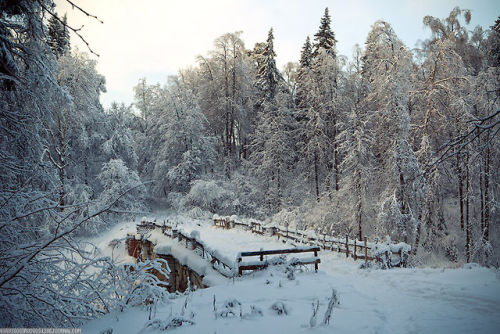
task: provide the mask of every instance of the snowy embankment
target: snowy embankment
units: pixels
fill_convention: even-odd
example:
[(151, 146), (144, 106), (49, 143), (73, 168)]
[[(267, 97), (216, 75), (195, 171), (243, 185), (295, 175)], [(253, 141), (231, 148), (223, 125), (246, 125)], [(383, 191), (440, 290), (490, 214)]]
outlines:
[[(315, 333), (498, 333), (500, 326), (500, 271), (471, 265), (458, 269), (396, 269), (390, 270), (358, 269), (359, 264), (337, 253), (319, 252), (322, 261), (318, 274), (313, 271), (296, 272), (292, 280), (283, 267), (276, 267), (232, 280), (219, 280), (214, 286), (170, 299), (164, 305), (157, 305), (154, 317), (166, 324), (175, 317), (193, 322), (176, 329), (174, 333), (297, 333), (310, 332), (311, 323), (316, 323)], [(135, 308), (123, 313), (112, 314), (88, 323), (83, 329), (83, 333), (98, 333), (105, 328), (113, 328), (115, 333), (160, 333), (158, 329), (147, 326), (149, 312), (140, 308)], [(217, 240), (219, 230), (207, 226), (209, 222), (197, 221), (183, 224), (187, 229), (197, 226), (203, 239), (222, 249), (236, 253), (242, 250), (249, 250), (251, 237), (266, 240), (264, 245), (258, 247), (269, 249), (280, 246), (275, 238), (273, 242), (242, 231), (248, 238), (246, 245), (243, 240)], [(106, 246), (111, 239), (123, 237), (133, 224), (123, 224), (100, 238), (96, 244)], [(331, 321), (328, 326), (321, 325), (333, 289), (337, 291), (341, 303), (334, 307)], [(271, 307), (278, 301), (285, 305), (287, 314), (278, 315)], [(312, 306), (319, 299), (319, 311), (316, 319), (311, 320)], [(225, 307), (226, 301), (237, 300), (241, 305), (233, 301), (234, 307)], [(212, 228), (214, 235), (209, 239), (208, 232)], [(216, 311), (214, 311), (214, 295)]]

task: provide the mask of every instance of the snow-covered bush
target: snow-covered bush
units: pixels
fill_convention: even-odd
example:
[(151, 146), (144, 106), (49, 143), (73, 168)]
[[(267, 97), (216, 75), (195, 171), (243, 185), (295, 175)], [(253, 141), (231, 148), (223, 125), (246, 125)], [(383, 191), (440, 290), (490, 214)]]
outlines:
[(222, 187), (215, 181), (211, 180), (210, 181), (198, 180), (193, 182), (190, 190), (183, 200), (183, 204), (184, 208), (188, 208), (197, 207), (203, 210), (224, 214), (229, 213), (233, 213), (234, 207), (234, 194)]
[(297, 225), (298, 215), (298, 214), (296, 210), (291, 210), (284, 208), (281, 210), (272, 217), (272, 221), (276, 223), (280, 226), (291, 229), (295, 227)]
[(103, 189), (98, 198), (101, 203), (113, 204), (106, 216), (116, 217), (118, 216), (135, 214), (139, 212), (143, 212), (146, 208), (144, 203), (146, 190), (137, 173), (127, 167), (121, 159), (113, 159), (103, 165), (101, 172), (98, 177)]
[(317, 322), (317, 316), (319, 309), (319, 299), (317, 299), (315, 304), (313, 301), (312, 306), (312, 313), (311, 317), (309, 321), (309, 325), (312, 329), (313, 328), (316, 326)]
[(178, 316), (170, 316), (165, 320), (161, 320), (157, 319), (149, 321), (146, 325), (146, 327), (149, 327), (163, 331), (169, 330), (181, 327), (185, 325), (193, 325), (196, 323), (192, 320), (184, 317)]
[(392, 256), (392, 254), (389, 242), (388, 242), (384, 244), (376, 244), (372, 247), (371, 251), (372, 255), (381, 266), (382, 269), (390, 269), (392, 266), (391, 260)]
[(238, 316), (238, 313), (241, 317), (241, 303), (236, 299), (227, 299), (224, 303), (223, 308), (219, 311), (217, 315), (220, 317), (234, 317)]
[(272, 304), (270, 309), (276, 314), (279, 315), (288, 315), (290, 311), (286, 304), (280, 301), (278, 301)]
[(194, 207), (185, 212), (186, 216), (187, 216), (194, 219), (208, 219), (212, 217), (212, 213), (209, 212), (201, 209), (202, 208), (196, 207)]
[(108, 312), (114, 310), (122, 311), (128, 307), (133, 306), (138, 306), (155, 305), (161, 302), (168, 294), (166, 287), (166, 282), (159, 279), (161, 277), (168, 279), (170, 272), (167, 262), (162, 259), (157, 259), (136, 263), (138, 264), (115, 265), (109, 260), (105, 260), (102, 270), (98, 272), (94, 278), (96, 294), (100, 297), (98, 305)]
[(263, 316), (263, 312), (262, 309), (254, 305), (251, 305), (250, 308), (251, 310), (249, 315), (248, 316), (252, 318), (258, 316), (262, 317)]
[(177, 192), (169, 192), (167, 198), (167, 202), (169, 206), (173, 209), (177, 211), (181, 211), (182, 210), (184, 194)]
[(323, 325), (328, 325), (330, 321), (334, 306), (340, 304), (338, 294), (336, 289), (332, 289), (332, 294), (328, 299), (328, 304), (327, 309), (325, 313), (323, 321)]

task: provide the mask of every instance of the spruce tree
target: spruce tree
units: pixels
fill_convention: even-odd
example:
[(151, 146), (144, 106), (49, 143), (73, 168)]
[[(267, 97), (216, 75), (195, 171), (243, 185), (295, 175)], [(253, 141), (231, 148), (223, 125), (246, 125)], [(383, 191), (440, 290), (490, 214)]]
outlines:
[[(296, 104), (299, 109), (304, 110), (307, 108), (307, 103), (306, 99), (308, 92), (307, 83), (309, 72), (311, 68), (312, 56), (312, 48), (309, 36), (306, 39), (306, 40), (302, 49), (300, 60), (300, 66), (298, 70), (297, 77), (297, 85)], [(305, 114), (300, 113), (297, 118), (298, 121), (302, 120)]]
[(487, 57), (488, 55), (490, 65), (496, 67), (500, 66), (500, 15), (495, 22), (495, 24), (491, 27), (491, 31), (490, 35), (488, 39), (489, 40), (489, 44), (487, 52)]
[(309, 36), (307, 36), (306, 40), (302, 49), (300, 61), (300, 64), (301, 68), (309, 68), (311, 67), (312, 47), (311, 45)]
[[(337, 137), (338, 125), (341, 116), (342, 108), (338, 107), (339, 97), (337, 83), (339, 72), (336, 57), (336, 53), (335, 49), (336, 43), (335, 36), (330, 27), (331, 21), (328, 9), (327, 7), (321, 20), (319, 29), (315, 36), (315, 41), (313, 48), (311, 63), (311, 69), (308, 74), (309, 78), (306, 81), (310, 87), (309, 91), (314, 93), (310, 95), (308, 108), (313, 107), (314, 111), (321, 114), (320, 118), (324, 120), (325, 124), (325, 134), (331, 144), (326, 148), (326, 152), (323, 156), (322, 160), (314, 165), (318, 165), (316, 176), (316, 183), (319, 175), (325, 175), (325, 189), (328, 193), (331, 189), (339, 190), (340, 164), (341, 157), (338, 152), (338, 141)], [(316, 186), (317, 194), (320, 186)]]
[(331, 24), (331, 19), (329, 13), (328, 6), (325, 10), (324, 15), (321, 20), (319, 31), (315, 35), (315, 41), (314, 46), (313, 57), (317, 57), (321, 48), (325, 50), (334, 57), (336, 56), (335, 51), (336, 42), (335, 36), (330, 26)]
[(280, 77), (279, 72), (277, 68), (275, 59), (276, 55), (274, 51), (273, 40), (274, 40), (273, 31), (272, 27), (269, 31), (267, 40), (263, 50), (261, 54), (260, 65), (257, 72), (257, 80), (256, 84), (261, 93), (262, 99), (261, 103), (265, 101), (266, 102), (271, 102), (275, 97)]
[(70, 41), (69, 32), (67, 26), (67, 18), (66, 13), (61, 20), (58, 18), (57, 14), (53, 14), (55, 15), (50, 17), (48, 27), (48, 40), (47, 42), (55, 56), (59, 59), (63, 55), (69, 51), (70, 47)]

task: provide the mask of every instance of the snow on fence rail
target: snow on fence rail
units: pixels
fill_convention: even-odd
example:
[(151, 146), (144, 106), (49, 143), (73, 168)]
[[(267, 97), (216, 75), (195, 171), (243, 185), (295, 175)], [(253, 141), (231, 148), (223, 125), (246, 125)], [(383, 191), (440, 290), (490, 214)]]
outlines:
[[(315, 271), (319, 270), (318, 269), (318, 264), (321, 262), (317, 252), (321, 251), (319, 247), (300, 247), (298, 248), (289, 249), (269, 250), (264, 250), (249, 252), (241, 252), (237, 257), (238, 269), (238, 273), (241, 277), (243, 270), (254, 270), (264, 268), (271, 264), (285, 264), (284, 260), (280, 258), (272, 258), (269, 260), (264, 260), (264, 255), (278, 255), (294, 253), (314, 252), (314, 257), (306, 258), (299, 259), (295, 258), (287, 262), (288, 265), (298, 265), (315, 264)], [(243, 257), (249, 257), (251, 256), (260, 256), (259, 261), (242, 262)]]
[(140, 234), (142, 230), (146, 232), (156, 229), (161, 229), (162, 234), (174, 239), (176, 239), (181, 243), (185, 243), (185, 247), (193, 251), (203, 258), (208, 260), (212, 265), (212, 267), (224, 276), (229, 278), (234, 276), (233, 266), (228, 263), (232, 262), (222, 257), (217, 251), (210, 248), (199, 238), (199, 233), (194, 233), (197, 231), (193, 231), (190, 235), (165, 222), (161, 225), (151, 222), (144, 221), (137, 225), (137, 230)]
[(215, 214), (213, 218), (215, 227), (222, 227), (226, 229), (233, 228), (238, 226), (257, 234), (275, 236), (285, 242), (290, 241), (294, 244), (307, 244), (313, 246), (317, 246), (325, 250), (334, 251), (341, 253), (345, 253), (347, 257), (351, 256), (354, 260), (361, 259), (367, 261), (377, 261), (389, 268), (394, 267), (406, 267), (408, 262), (408, 257), (411, 250), (411, 246), (405, 243), (392, 244), (389, 239), (386, 243), (374, 243), (368, 242), (367, 237), (364, 237), (362, 242), (356, 239), (349, 239), (347, 234), (345, 238), (339, 238), (329, 235), (323, 233), (318, 236), (314, 231), (289, 230), (288, 228), (277, 225), (264, 225), (258, 222), (252, 221), (236, 221), (235, 216), (227, 217), (221, 217)]
[[(278, 255), (294, 253), (314, 252), (314, 257), (304, 258), (299, 259), (295, 258), (290, 260), (285, 264), (292, 265), (301, 265), (314, 264), (317, 272), (320, 261), (317, 253), (320, 251), (320, 247), (299, 247), (291, 249), (267, 250), (263, 250), (251, 252), (239, 252), (234, 265), (230, 265), (231, 260), (223, 256), (216, 250), (210, 248), (201, 240), (197, 231), (192, 231), (189, 235), (171, 225), (165, 222), (161, 225), (151, 222), (144, 221), (137, 225), (137, 231), (141, 234), (146, 234), (157, 228), (165, 235), (177, 240), (181, 243), (185, 242), (185, 247), (195, 252), (204, 259), (208, 259), (214, 269), (227, 278), (235, 277), (236, 273), (241, 276), (244, 270), (253, 270), (265, 268), (270, 265), (280, 264), (284, 264), (284, 259), (277, 257), (269, 259), (264, 259), (264, 255)], [(261, 261), (242, 262), (242, 257), (259, 256)], [(218, 227), (229, 228), (231, 225), (223, 223)]]

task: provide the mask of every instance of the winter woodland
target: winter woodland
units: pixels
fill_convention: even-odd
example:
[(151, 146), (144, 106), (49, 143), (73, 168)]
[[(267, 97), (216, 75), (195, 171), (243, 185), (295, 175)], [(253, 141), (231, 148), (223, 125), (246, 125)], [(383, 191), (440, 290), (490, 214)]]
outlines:
[[(457, 266), (470, 262), (498, 267), (500, 263), (500, 133), (499, 77), (500, 73), (500, 18), (487, 30), (469, 26), (472, 11), (454, 7), (447, 18), (423, 17), (423, 23), (431, 35), (416, 48), (404, 45), (388, 22), (374, 22), (363, 46), (355, 45), (351, 56), (338, 54), (329, 9), (318, 15), (319, 28), (306, 37), (302, 50), (297, 50), (297, 62), (290, 62), (282, 69), (277, 69), (273, 29), (254, 46), (245, 45), (243, 32), (229, 32), (215, 39), (212, 49), (162, 84), (151, 84), (141, 78), (133, 89), (136, 98), (132, 106), (117, 102), (105, 111), (99, 97), (106, 89), (105, 77), (97, 71), (90, 40), (88, 51), (71, 48), (70, 38), (83, 38), (79, 29), (56, 14), (54, 0), (0, 1), (0, 327), (78, 326), (86, 321), (136, 304), (146, 296), (159, 301), (166, 293), (150, 269), (164, 270), (157, 261), (138, 263), (132, 271), (106, 257), (100, 257), (86, 238), (99, 234), (120, 221), (137, 217), (153, 210), (172, 210), (196, 218), (210, 218), (213, 214), (246, 216), (340, 236), (385, 240), (386, 236), (412, 245), (411, 265), (417, 267), (438, 265)], [(86, 13), (83, 0), (74, 5), (91, 20), (98, 20), (98, 13)]]

